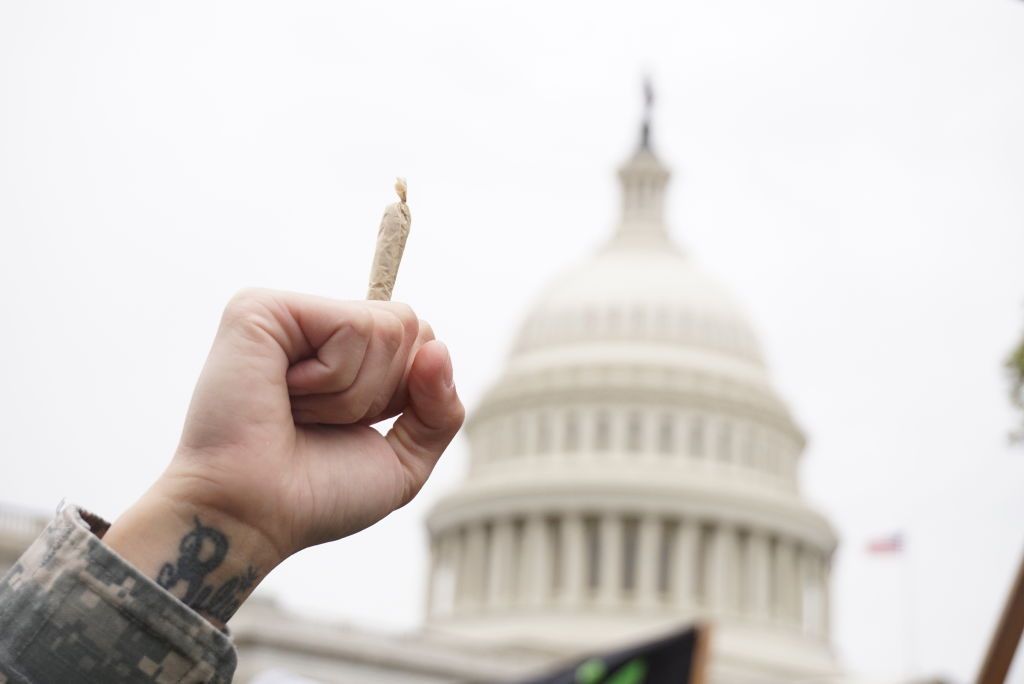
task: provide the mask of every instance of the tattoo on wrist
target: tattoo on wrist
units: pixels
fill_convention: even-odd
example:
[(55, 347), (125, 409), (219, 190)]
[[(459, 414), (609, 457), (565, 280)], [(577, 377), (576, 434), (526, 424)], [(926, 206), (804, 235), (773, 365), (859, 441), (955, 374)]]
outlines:
[(179, 545), (179, 556), (175, 564), (166, 563), (161, 567), (156, 580), (159, 585), (172, 592), (181, 584), (185, 584), (184, 595), (180, 597), (183, 602), (195, 610), (225, 623), (240, 606), (242, 599), (255, 584), (258, 578), (257, 570), (250, 564), (244, 572), (227, 579), (217, 587), (205, 583), (205, 579), (223, 563), (229, 548), (228, 537), (220, 530), (203, 525), (196, 515), (194, 528), (185, 534)]

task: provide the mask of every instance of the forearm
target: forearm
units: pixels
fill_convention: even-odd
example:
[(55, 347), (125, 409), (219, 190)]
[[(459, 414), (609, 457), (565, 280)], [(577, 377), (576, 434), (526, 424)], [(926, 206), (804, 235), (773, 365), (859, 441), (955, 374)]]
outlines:
[(257, 585), (282, 559), (263, 534), (213, 507), (194, 503), (160, 481), (135, 504), (116, 520), (104, 537), (105, 543), (147, 576), (217, 627), (222, 628)]

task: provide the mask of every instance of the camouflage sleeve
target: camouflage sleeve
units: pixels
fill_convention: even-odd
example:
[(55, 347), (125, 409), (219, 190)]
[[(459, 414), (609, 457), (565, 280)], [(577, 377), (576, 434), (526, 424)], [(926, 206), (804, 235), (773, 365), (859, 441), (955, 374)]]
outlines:
[(71, 505), (62, 505), (51, 523), (0, 581), (0, 684), (51, 682), (231, 682), (237, 656), (227, 636), (107, 547), (101, 540), (109, 525), (101, 519)]

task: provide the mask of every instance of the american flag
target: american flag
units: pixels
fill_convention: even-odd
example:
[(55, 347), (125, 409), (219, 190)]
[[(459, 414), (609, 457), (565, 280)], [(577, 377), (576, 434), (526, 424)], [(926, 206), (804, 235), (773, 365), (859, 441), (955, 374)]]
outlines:
[(904, 538), (902, 533), (898, 532), (886, 536), (877, 538), (869, 541), (866, 548), (867, 552), (873, 554), (880, 554), (901, 553), (904, 548)]

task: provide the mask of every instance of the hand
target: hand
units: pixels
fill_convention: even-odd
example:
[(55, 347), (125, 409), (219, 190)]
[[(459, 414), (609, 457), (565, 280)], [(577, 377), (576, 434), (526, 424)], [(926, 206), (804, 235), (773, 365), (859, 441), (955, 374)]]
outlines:
[[(311, 545), (337, 539), (367, 527), (414, 498), (462, 421), (464, 413), (453, 386), (451, 360), (426, 323), (419, 321), (407, 305), (385, 302), (343, 302), (271, 292), (246, 292), (229, 304), (193, 398), (179, 449), (165, 477), (180, 486), (180, 494), (202, 507), (216, 509), (263, 532), (284, 556)], [(401, 413), (386, 438), (368, 425)]]
[[(344, 537), (367, 527), (411, 500), (423, 485), (436, 462), (461, 425), (465, 413), (453, 385), (451, 362), (446, 349), (406, 305), (388, 302), (342, 302), (278, 292), (255, 291), (238, 294), (227, 307), (192, 400), (179, 448), (166, 471), (140, 502), (114, 524), (104, 539), (127, 557), (133, 554), (167, 587), (181, 596), (196, 588), (185, 575), (201, 560), (222, 557), (220, 575), (213, 568), (200, 579), (233, 579), (256, 572), (260, 577), (289, 555), (305, 547)], [(397, 414), (398, 418), (385, 437), (369, 425)], [(169, 535), (154, 535), (152, 525), (173, 530)]]

